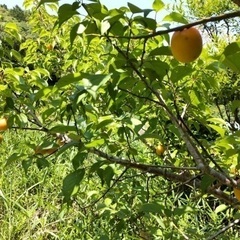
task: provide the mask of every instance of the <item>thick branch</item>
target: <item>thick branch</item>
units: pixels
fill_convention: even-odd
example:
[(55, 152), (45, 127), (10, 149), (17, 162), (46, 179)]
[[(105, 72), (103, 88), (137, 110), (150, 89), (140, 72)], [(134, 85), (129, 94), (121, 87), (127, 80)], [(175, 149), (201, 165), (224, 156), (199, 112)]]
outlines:
[[(201, 189), (201, 179), (196, 179), (190, 174), (178, 174), (168, 171), (165, 169), (161, 168), (158, 166), (144, 164), (142, 163), (132, 162), (128, 160), (112, 156), (105, 153), (100, 150), (94, 148), (90, 150), (90, 152), (111, 162), (112, 163), (118, 164), (124, 166), (128, 168), (133, 168), (148, 173), (153, 174), (156, 176), (161, 176), (168, 180), (173, 181), (179, 183), (186, 183), (191, 186), (194, 187), (198, 187), (196, 188)], [(240, 207), (237, 205), (238, 201), (235, 198), (223, 192), (222, 190), (213, 188), (211, 185), (207, 190), (207, 193), (213, 195), (219, 199), (223, 200), (225, 203), (229, 204), (238, 209)], [(195, 180), (193, 181), (188, 181), (190, 180)]]

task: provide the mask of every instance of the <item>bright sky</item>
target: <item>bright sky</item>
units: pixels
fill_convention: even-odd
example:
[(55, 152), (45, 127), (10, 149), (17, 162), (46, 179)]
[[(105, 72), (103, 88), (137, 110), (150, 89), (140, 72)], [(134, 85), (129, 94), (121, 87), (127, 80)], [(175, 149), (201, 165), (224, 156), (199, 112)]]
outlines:
[[(116, 0), (101, 0), (101, 2), (109, 8), (114, 8), (127, 5), (127, 2), (129, 2), (143, 9), (152, 8), (152, 4), (154, 0)], [(24, 0), (0, 0), (0, 4), (5, 4), (9, 7), (7, 8), (11, 8), (17, 5), (20, 7), (22, 7), (23, 3)], [(75, 1), (73, 0), (60, 0), (60, 4), (67, 3), (71, 3)], [(166, 0), (162, 1), (165, 2), (170, 2), (172, 1)]]

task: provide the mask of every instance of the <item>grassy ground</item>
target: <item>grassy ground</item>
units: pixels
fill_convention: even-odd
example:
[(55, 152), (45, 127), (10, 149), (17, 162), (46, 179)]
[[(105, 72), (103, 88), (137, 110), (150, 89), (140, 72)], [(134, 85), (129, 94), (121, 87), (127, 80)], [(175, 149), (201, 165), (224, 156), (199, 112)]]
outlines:
[[(61, 196), (60, 196), (62, 180), (71, 166), (67, 161), (63, 161), (59, 158), (57, 159), (53, 156), (49, 157), (50, 166), (46, 168), (39, 170), (36, 164), (31, 164), (26, 173), (22, 165), (22, 160), (27, 164), (33, 161), (33, 150), (24, 143), (29, 142), (39, 142), (40, 136), (38, 133), (19, 131), (3, 132), (4, 141), (1, 143), (0, 162), (0, 239), (51, 239), (51, 237), (55, 239), (61, 237), (68, 240), (68, 234), (59, 231), (59, 228), (66, 223), (69, 219), (60, 216), (61, 210)], [(25, 158), (16, 156), (6, 165), (8, 157), (12, 156), (20, 150), (21, 154), (25, 154)]]

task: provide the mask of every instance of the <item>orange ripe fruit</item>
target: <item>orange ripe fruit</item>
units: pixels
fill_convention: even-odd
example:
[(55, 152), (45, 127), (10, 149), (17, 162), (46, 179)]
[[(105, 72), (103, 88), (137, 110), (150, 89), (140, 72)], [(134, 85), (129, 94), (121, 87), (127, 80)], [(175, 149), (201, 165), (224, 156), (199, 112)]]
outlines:
[(156, 154), (160, 156), (161, 155), (164, 153), (165, 149), (163, 145), (160, 145), (156, 147)]
[(195, 60), (200, 56), (202, 49), (202, 38), (200, 33), (196, 28), (192, 27), (191, 28), (185, 29), (181, 31), (175, 31), (171, 39), (171, 48), (172, 54), (176, 60), (183, 63), (187, 63), (191, 62)]
[(0, 121), (0, 130), (7, 130), (8, 128), (7, 119), (5, 118), (1, 118)]
[(234, 189), (234, 194), (238, 201), (240, 201), (240, 189), (234, 188), (233, 191)]

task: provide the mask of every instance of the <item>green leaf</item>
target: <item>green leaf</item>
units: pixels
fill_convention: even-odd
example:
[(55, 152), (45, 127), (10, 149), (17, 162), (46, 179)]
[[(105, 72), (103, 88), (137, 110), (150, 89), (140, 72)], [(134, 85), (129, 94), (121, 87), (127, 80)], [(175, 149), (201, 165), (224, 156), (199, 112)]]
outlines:
[(164, 47), (160, 47), (156, 48), (149, 53), (149, 56), (155, 56), (162, 55), (171, 56), (172, 54), (170, 47), (166, 46), (162, 46)]
[(133, 20), (138, 23), (142, 25), (145, 29), (147, 29), (155, 31), (157, 27), (157, 24), (155, 20), (151, 18), (148, 18), (140, 16), (136, 16)]
[(61, 125), (57, 125), (53, 127), (50, 129), (51, 134), (52, 133), (65, 133), (71, 131), (76, 131), (76, 127), (75, 126)]
[(107, 166), (104, 170), (103, 173), (104, 173), (103, 177), (104, 175), (104, 179), (108, 187), (110, 187), (112, 178), (113, 178), (114, 174), (113, 168), (111, 166)]
[(235, 72), (240, 73), (240, 60), (239, 62), (240, 56), (240, 42), (235, 42), (230, 44), (229, 44), (225, 49), (223, 53), (224, 57), (222, 61), (224, 65), (225, 65), (230, 68)]
[(179, 81), (180, 80), (181, 80), (186, 76), (191, 75), (189, 74), (193, 72), (193, 69), (191, 67), (185, 66), (178, 66), (176, 67), (172, 70), (171, 76), (170, 80), (171, 79), (173, 83), (175, 83)]
[(71, 29), (70, 34), (70, 42), (72, 47), (74, 41), (79, 33), (78, 32), (78, 31), (80, 27), (80, 25), (84, 27), (83, 32), (85, 30), (85, 26), (84, 26), (79, 23), (75, 24)]
[(46, 158), (37, 158), (36, 164), (37, 164), (38, 169), (42, 169), (48, 167), (49, 167), (50, 164), (49, 163)]
[(201, 181), (201, 186), (200, 186), (203, 193), (205, 193), (210, 185), (212, 184), (215, 179), (212, 177), (208, 175), (204, 175)]
[[(15, 107), (15, 105), (13, 99), (11, 97), (7, 97), (6, 100), (6, 105), (5, 109), (14, 109)], [(0, 89), (1, 91), (1, 87)]]
[(154, 0), (153, 5), (152, 3), (152, 8), (157, 12), (161, 10), (161, 8), (162, 10), (165, 5), (161, 0)]
[(103, 139), (97, 139), (99, 140), (95, 140), (87, 144), (85, 144), (86, 149), (87, 148), (91, 148), (95, 147), (100, 146), (103, 144), (104, 144), (105, 140)]
[(74, 157), (72, 160), (72, 163), (75, 170), (79, 168), (82, 164), (85, 159), (87, 158), (88, 154), (89, 153), (83, 152), (78, 152)]
[(191, 207), (187, 206), (182, 206), (184, 207), (179, 207), (174, 209), (173, 214), (174, 216), (178, 216), (176, 215), (180, 216), (187, 212), (193, 212), (193, 209)]
[(143, 10), (133, 4), (128, 2), (129, 3), (127, 3), (129, 8), (132, 13), (141, 13)]
[(102, 74), (83, 74), (84, 78), (87, 79), (88, 79), (92, 86), (92, 89), (96, 91), (102, 86), (109, 80), (111, 76), (110, 74), (106, 75)]
[(17, 61), (21, 62), (22, 61), (22, 57), (20, 53), (17, 51), (13, 49), (12, 49), (10, 53)]
[(225, 120), (224, 120), (221, 118), (210, 118), (206, 120), (213, 123), (217, 123), (225, 125), (226, 124)]
[(13, 31), (18, 31), (18, 27), (17, 27), (16, 23), (12, 22), (8, 22), (8, 24), (7, 22), (5, 26), (4, 26), (6, 31), (6, 29), (8, 29), (15, 30)]
[(110, 24), (107, 20), (105, 20), (101, 22), (101, 35), (103, 35), (107, 32), (111, 25)]
[(79, 169), (73, 172), (72, 172), (65, 177), (63, 181), (62, 192), (62, 193), (64, 197), (64, 202), (65, 202), (69, 203), (72, 196), (76, 194), (78, 191), (80, 186), (79, 186), (81, 182), (82, 181), (85, 174), (85, 170), (83, 169)]
[(17, 161), (20, 161), (21, 159), (24, 155), (17, 153), (13, 153), (12, 155), (7, 158), (5, 166), (11, 165), (13, 163)]
[(214, 211), (216, 214), (224, 211), (228, 208), (228, 206), (224, 204), (220, 204), (222, 205), (217, 206), (215, 210)]
[(164, 207), (156, 203), (146, 203), (142, 205), (140, 209), (140, 211), (142, 211), (148, 213), (159, 213), (159, 214), (163, 213), (164, 208), (162, 208)]
[(160, 80), (162, 80), (162, 79), (166, 74), (169, 69), (169, 65), (165, 62), (158, 60), (149, 60), (151, 61), (146, 61), (144, 64), (144, 69), (148, 71), (148, 74), (155, 73)]
[(233, 113), (238, 107), (239, 109), (240, 106), (240, 100), (233, 100), (231, 103), (231, 109)]
[(240, 51), (240, 42), (232, 42), (234, 43), (230, 43), (225, 49), (223, 53), (226, 57), (227, 56), (235, 54), (235, 53)]
[(194, 106), (198, 106), (201, 102), (200, 102), (198, 94), (197, 95), (196, 91), (192, 90), (189, 91), (189, 96), (191, 100), (191, 102)]
[(207, 125), (210, 127), (220, 134), (221, 137), (224, 137), (225, 135), (226, 129), (223, 128), (216, 125), (210, 124)]
[(72, 4), (64, 4), (59, 7), (58, 14), (58, 23), (59, 27), (65, 22), (72, 17), (72, 16), (80, 14), (77, 12), (79, 11), (75, 11), (80, 7), (80, 3), (79, 2), (75, 2), (71, 5)]
[(145, 138), (155, 139), (162, 140), (162, 137), (158, 134), (151, 134), (145, 133), (147, 134), (143, 134), (135, 139), (138, 139), (136, 140), (141, 139), (147, 139)]
[(73, 83), (80, 82), (78, 81), (82, 80), (82, 75), (79, 73), (72, 73), (74, 74), (69, 74), (63, 77), (59, 80), (55, 86), (60, 89), (64, 87)]
[(172, 21), (184, 24), (188, 24), (188, 21), (184, 18), (182, 14), (175, 12), (173, 12), (168, 15), (164, 17), (163, 21)]

